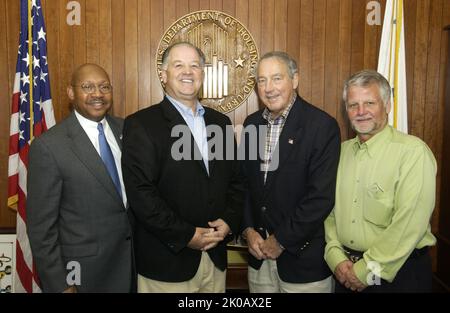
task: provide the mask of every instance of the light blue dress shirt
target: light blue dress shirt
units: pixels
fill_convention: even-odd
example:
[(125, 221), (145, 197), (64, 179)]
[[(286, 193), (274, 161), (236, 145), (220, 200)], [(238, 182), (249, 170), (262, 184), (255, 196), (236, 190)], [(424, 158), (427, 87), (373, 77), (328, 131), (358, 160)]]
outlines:
[(168, 99), (181, 115), (185, 121), (189, 128), (199, 149), (203, 159), (204, 164), (209, 175), (208, 152), (207, 133), (204, 118), (205, 109), (203, 107), (198, 101), (196, 106), (195, 115), (191, 108), (183, 104), (166, 94), (166, 96)]

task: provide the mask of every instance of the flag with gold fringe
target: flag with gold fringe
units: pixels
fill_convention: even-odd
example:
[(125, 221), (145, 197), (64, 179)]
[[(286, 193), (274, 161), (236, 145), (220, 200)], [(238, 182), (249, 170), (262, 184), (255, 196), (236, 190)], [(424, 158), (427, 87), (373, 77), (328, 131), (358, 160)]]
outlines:
[(10, 129), (9, 160), (8, 175), (8, 206), (17, 210), (16, 243), (16, 270), (14, 278), (14, 292), (40, 292), (39, 282), (33, 260), (26, 230), (27, 222), (25, 209), (26, 205), (27, 190), (26, 185), (29, 147), (34, 138), (38, 136), (55, 124), (54, 115), (50, 92), (50, 84), (47, 59), (46, 32), (40, 0), (20, 0), (21, 24), (20, 38), (12, 102)]
[(378, 72), (382, 74), (389, 82), (392, 88), (391, 105), (391, 111), (389, 115), (389, 124), (398, 130), (408, 134), (407, 98), (405, 47), (404, 24), (403, 8), (404, 0), (387, 0), (383, 25), (378, 65)]

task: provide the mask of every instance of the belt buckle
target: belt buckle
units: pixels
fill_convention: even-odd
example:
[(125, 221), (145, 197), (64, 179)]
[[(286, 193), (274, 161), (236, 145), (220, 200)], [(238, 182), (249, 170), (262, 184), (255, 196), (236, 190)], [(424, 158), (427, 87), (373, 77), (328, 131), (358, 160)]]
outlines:
[(355, 263), (359, 261), (362, 257), (353, 255), (354, 254), (350, 254), (352, 253), (346, 250), (343, 251), (347, 254), (347, 255), (349, 259), (352, 263)]

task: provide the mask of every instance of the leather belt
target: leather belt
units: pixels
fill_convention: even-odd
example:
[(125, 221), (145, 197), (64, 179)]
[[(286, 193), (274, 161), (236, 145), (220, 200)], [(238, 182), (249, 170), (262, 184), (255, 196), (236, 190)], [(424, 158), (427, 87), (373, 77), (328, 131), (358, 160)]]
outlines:
[[(347, 247), (343, 246), (344, 251), (347, 256), (351, 262), (355, 263), (359, 261), (359, 260), (363, 258), (363, 256), (364, 252), (354, 250)], [(425, 245), (425, 247), (418, 249), (414, 249), (413, 251), (408, 258), (409, 259), (417, 258), (418, 257), (427, 254), (428, 252), (429, 247)]]

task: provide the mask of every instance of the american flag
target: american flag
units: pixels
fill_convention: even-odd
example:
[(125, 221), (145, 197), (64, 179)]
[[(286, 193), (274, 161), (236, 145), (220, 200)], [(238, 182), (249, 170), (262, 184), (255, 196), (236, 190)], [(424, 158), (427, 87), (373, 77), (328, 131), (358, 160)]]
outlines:
[(34, 265), (26, 229), (26, 214), (25, 210), (27, 193), (26, 186), (29, 147), (33, 139), (55, 124), (53, 109), (51, 100), (47, 58), (46, 33), (40, 0), (21, 0), (21, 31), (12, 102), (10, 130), (9, 164), (8, 173), (8, 206), (17, 209), (17, 215), (16, 270), (14, 281), (14, 292), (40, 292), (39, 282)]

